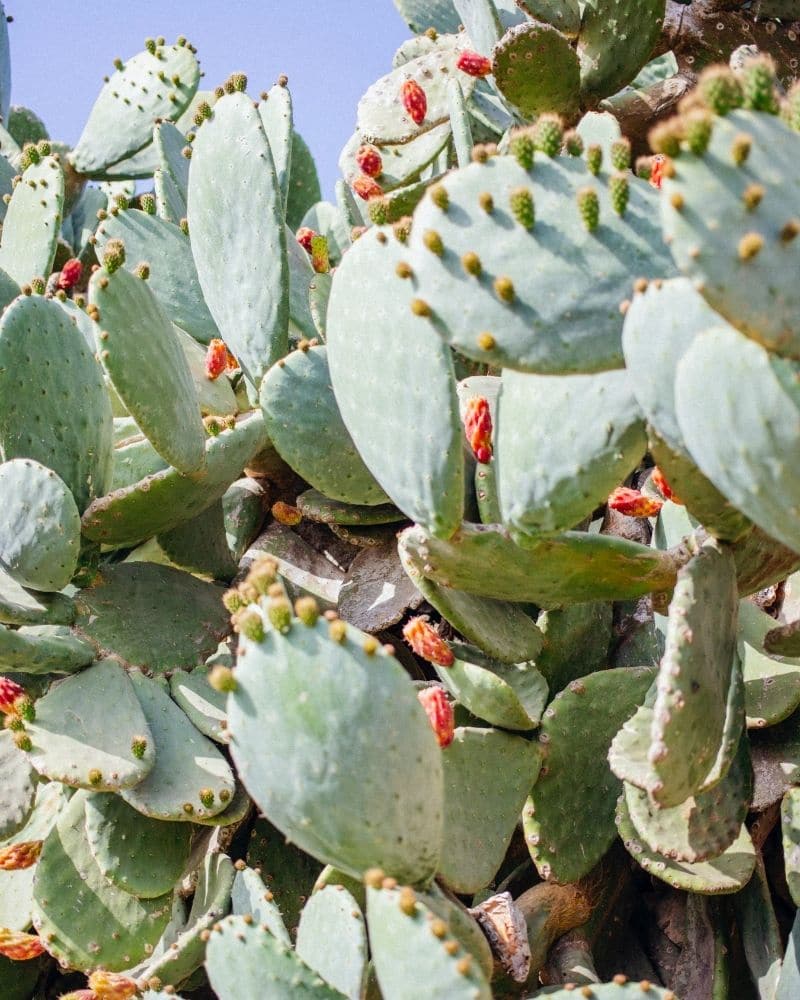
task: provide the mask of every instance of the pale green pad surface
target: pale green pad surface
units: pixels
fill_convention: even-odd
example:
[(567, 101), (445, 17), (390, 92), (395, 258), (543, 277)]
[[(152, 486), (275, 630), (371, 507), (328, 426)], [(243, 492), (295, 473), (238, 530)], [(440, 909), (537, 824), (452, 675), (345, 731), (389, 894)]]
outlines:
[(329, 886), (311, 896), (303, 909), (297, 933), (297, 956), (321, 976), (326, 982), (352, 1000), (360, 1000), (365, 980), (368, 950), (365, 921), (356, 901), (343, 886)]
[(614, 94), (635, 77), (637, 73), (648, 61), (662, 28), (665, 9), (665, 0), (637, 0), (636, 4), (628, 0), (588, 0), (582, 7), (582, 18), (578, 43), (578, 52), (581, 70), (581, 97), (590, 102)]
[(25, 825), (33, 807), (36, 794), (37, 776), (30, 764), (26, 755), (14, 745), (12, 731), (3, 731), (0, 735), (0, 766), (3, 776), (3, 781), (0, 785), (0, 841), (11, 837)]
[(21, 286), (35, 277), (47, 277), (51, 269), (61, 226), (64, 197), (64, 175), (55, 157), (49, 156), (28, 167), (14, 190), (6, 212), (0, 244), (0, 268), (15, 282)]
[(530, 119), (544, 112), (571, 113), (577, 109), (580, 84), (580, 72), (578, 58), (566, 37), (556, 28), (538, 21), (527, 21), (505, 34), (493, 50), (493, 66), (497, 85), (507, 100), (517, 107), (525, 118)]

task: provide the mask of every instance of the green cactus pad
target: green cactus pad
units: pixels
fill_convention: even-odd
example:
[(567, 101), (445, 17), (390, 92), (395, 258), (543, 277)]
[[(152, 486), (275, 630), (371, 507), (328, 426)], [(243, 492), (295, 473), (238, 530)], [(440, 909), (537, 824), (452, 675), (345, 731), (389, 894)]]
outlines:
[(368, 950), (365, 921), (357, 902), (343, 886), (329, 886), (311, 895), (303, 910), (298, 928), (296, 949), (298, 957), (327, 983), (351, 1000), (361, 1000), (366, 979)]
[(725, 707), (731, 683), (733, 661), (736, 654), (736, 624), (737, 598), (734, 560), (730, 552), (709, 541), (680, 571), (670, 605), (665, 651), (660, 670), (654, 712), (650, 758), (656, 780), (648, 789), (655, 801), (663, 806), (676, 806), (700, 789), (715, 761), (725, 728), (726, 716)]
[[(604, 174), (595, 182), (580, 160), (572, 157), (547, 158), (538, 153), (533, 173), (528, 173), (512, 156), (497, 156), (449, 174), (442, 183), (449, 196), (450, 207), (445, 213), (426, 197), (417, 209), (405, 258), (414, 272), (413, 296), (431, 309), (431, 318), (413, 318), (425, 331), (431, 326), (454, 347), (469, 358), (494, 365), (549, 374), (598, 371), (622, 366), (620, 303), (629, 296), (632, 273), (654, 278), (670, 276), (673, 270), (658, 226), (655, 192), (646, 183), (632, 180), (629, 206), (623, 219), (611, 209)], [(591, 180), (600, 198), (600, 226), (588, 233), (581, 220), (575, 195)], [(516, 222), (509, 207), (509, 192), (520, 187), (531, 191), (537, 220), (531, 231)], [(439, 234), (444, 250), (439, 258), (424, 243), (429, 229)], [(476, 252), (481, 264), (480, 276), (465, 271), (463, 257)], [(503, 300), (495, 285), (499, 279), (510, 279), (512, 300)]]
[(738, 892), (749, 881), (755, 866), (756, 856), (752, 841), (746, 827), (742, 826), (741, 831), (735, 842), (720, 856), (712, 860), (694, 863), (673, 860), (647, 847), (637, 833), (631, 821), (623, 794), (618, 801), (616, 820), (619, 833), (627, 849), (639, 864), (651, 875), (682, 891), (712, 895)]
[(5, 216), (0, 244), (0, 268), (19, 286), (38, 276), (47, 276), (51, 271), (61, 226), (64, 203), (64, 176), (58, 161), (54, 156), (48, 156), (28, 167), (14, 190)]
[(157, 542), (173, 564), (191, 572), (207, 575), (217, 580), (229, 580), (236, 574), (236, 565), (227, 543), (222, 503), (218, 501), (196, 517), (167, 532), (158, 535)]
[(13, 625), (71, 624), (75, 617), (75, 606), (71, 598), (59, 593), (45, 594), (26, 590), (0, 568), (0, 622)]
[(404, 247), (383, 229), (366, 232), (349, 251), (335, 274), (327, 319), (328, 354), (332, 381), (343, 419), (364, 461), (399, 509), (438, 536), (449, 537), (461, 521), (463, 504), (463, 471), (462, 436), (451, 356), (446, 347), (415, 321), (408, 306), (414, 296), (413, 281), (401, 282), (394, 271), (405, 258)]
[(800, 898), (800, 788), (794, 787), (785, 792), (781, 806), (781, 820), (782, 838), (787, 885), (793, 900), (797, 906)]
[(478, 964), (460, 947), (444, 948), (446, 942), (457, 940), (453, 928), (445, 926), (445, 936), (439, 939), (434, 932), (433, 923), (438, 914), (428, 906), (425, 897), (417, 896), (412, 914), (400, 908), (402, 889), (367, 889), (367, 915), (373, 962), (382, 994), (396, 1000), (417, 1000), (422, 993), (460, 1000), (489, 1000), (492, 995), (487, 980)]
[(504, 663), (514, 664), (535, 658), (542, 648), (542, 636), (535, 623), (522, 607), (514, 603), (484, 598), (435, 583), (424, 576), (424, 562), (414, 558), (405, 546), (401, 545), (399, 549), (400, 558), (406, 571), (425, 598), (455, 629), (488, 655)]
[(775, 627), (770, 630), (769, 634), (764, 637), (764, 647), (767, 652), (782, 657), (795, 657), (800, 656), (800, 638), (798, 634), (798, 621), (792, 622)]
[(80, 515), (72, 494), (64, 483), (54, 472), (35, 461), (20, 458), (0, 464), (0, 494), (4, 497), (0, 512), (0, 563), (23, 587), (43, 591), (59, 591), (68, 584), (76, 568), (80, 546)]
[[(379, 151), (382, 162), (382, 172), (376, 179), (383, 191), (387, 193), (419, 179), (421, 172), (432, 163), (445, 147), (451, 134), (450, 122), (444, 122), (408, 142), (382, 145)], [(349, 184), (361, 173), (356, 157), (357, 152), (366, 141), (360, 132), (355, 132), (343, 149), (339, 158), (339, 169)]]
[(243, 477), (231, 485), (224, 495), (222, 501), (226, 533), (229, 549), (238, 564), (247, 549), (257, 536), (264, 520), (268, 506), (269, 495), (262, 481), (251, 477)]
[(146, 982), (157, 977), (164, 986), (180, 984), (202, 965), (206, 949), (206, 933), (230, 908), (231, 893), (235, 872), (230, 858), (226, 854), (209, 852), (203, 860), (190, 910), (185, 917), (182, 911), (169, 924), (149, 959), (134, 971)]
[[(456, 36), (442, 35), (431, 50), (408, 61), (371, 85), (359, 102), (357, 113), (357, 129), (366, 141), (380, 145), (407, 142), (450, 119), (447, 90), (450, 78), (458, 79), (467, 98), (475, 86), (475, 79), (457, 70), (456, 65), (459, 48), (464, 41)], [(404, 107), (401, 95), (402, 85), (409, 80), (415, 80), (425, 92), (427, 103), (425, 118), (420, 124), (415, 123)]]
[(577, 0), (516, 0), (516, 4), (532, 19), (551, 25), (556, 28), (568, 38), (573, 38), (579, 33), (581, 14)]
[(430, 27), (441, 33), (450, 33), (458, 31), (460, 23), (460, 17), (451, 0), (395, 0), (395, 5), (413, 32), (420, 34)]
[(231, 896), (232, 911), (234, 915), (252, 916), (257, 923), (269, 930), (278, 941), (290, 947), (292, 942), (281, 915), (281, 911), (257, 871), (248, 867), (238, 869), (234, 879)]
[(558, 694), (544, 713), (539, 733), (539, 747), (543, 754), (542, 768), (523, 813), (523, 823), (527, 846), (540, 873), (544, 878), (563, 883), (576, 881), (590, 871), (610, 846), (615, 837), (614, 810), (620, 787), (607, 762), (608, 749), (615, 734), (641, 703), (653, 678), (653, 671), (645, 668), (618, 668), (597, 672), (571, 682), (567, 688)]
[(72, 673), (91, 663), (95, 656), (95, 650), (90, 644), (75, 636), (68, 627), (44, 625), (9, 629), (0, 625), (0, 670), (10, 670), (29, 674)]
[(546, 607), (602, 599), (629, 599), (654, 591), (671, 589), (675, 581), (675, 566), (669, 555), (652, 551), (639, 544), (618, 538), (578, 532), (569, 532), (522, 547), (515, 544), (507, 532), (497, 526), (465, 524), (450, 540), (443, 541), (433, 537), (417, 525), (407, 529), (400, 535), (400, 545), (412, 560), (425, 567), (424, 573), (436, 583), (499, 600), (533, 602)]
[(31, 741), (30, 762), (42, 776), (72, 786), (100, 791), (115, 791), (140, 783), (155, 765), (155, 747), (148, 723), (125, 671), (113, 659), (100, 662), (52, 687), (36, 704), (36, 721), (25, 725)]
[[(203, 818), (214, 816), (223, 811), (232, 798), (235, 786), (232, 772), (225, 759), (208, 740), (195, 729), (181, 710), (169, 697), (159, 684), (135, 671), (130, 677), (153, 736), (155, 747), (155, 765), (145, 778), (134, 787), (124, 789), (121, 793), (126, 802), (141, 813), (154, 819), (191, 822), (194, 817)], [(203, 800), (207, 791), (208, 801)]]
[(178, 570), (149, 563), (105, 565), (89, 586), (78, 594), (79, 615), (75, 626), (77, 633), (95, 645), (99, 654), (113, 656), (127, 666), (140, 666), (152, 671), (163, 671), (181, 667), (192, 667), (204, 661), (217, 647), (219, 642), (229, 631), (228, 615), (221, 603), (221, 589)]
[(447, 846), (439, 866), (439, 874), (455, 893), (472, 894), (488, 885), (498, 870), (507, 850), (526, 799), (537, 778), (542, 761), (541, 748), (535, 743), (495, 729), (457, 728), (454, 740), (442, 753), (445, 791), (443, 843)]
[[(144, 261), (151, 267), (147, 285), (170, 320), (201, 342), (206, 343), (220, 334), (203, 298), (188, 237), (176, 226), (136, 209), (128, 209), (107, 218), (97, 230), (97, 254), (102, 260), (102, 250), (110, 239), (122, 239), (126, 252), (125, 267), (132, 272)], [(102, 300), (98, 300), (105, 330), (105, 310)]]
[(307, 490), (297, 497), (296, 506), (307, 519), (321, 523), (363, 527), (397, 523), (405, 520), (404, 514), (391, 504), (381, 504), (373, 506), (359, 505), (332, 500), (317, 490)]
[(506, 370), (503, 375), (499, 407), (497, 440), (498, 488), (503, 523), (527, 535), (568, 530), (594, 510), (640, 461), (648, 448), (644, 425), (633, 392), (632, 381), (624, 370), (589, 375), (553, 376), (527, 374)]
[[(154, 172), (154, 184), (157, 214), (162, 219), (177, 225), (187, 214), (187, 193), (190, 161), (181, 153), (187, 144), (183, 132), (168, 120), (156, 124), (153, 130), (153, 146), (158, 159), (158, 166)], [(203, 99), (209, 103), (213, 103), (213, 94), (206, 93)]]
[(504, 31), (495, 4), (492, 0), (452, 0), (459, 14), (472, 51), (476, 51), (484, 55), (488, 56)]
[(800, 553), (781, 544), (760, 529), (755, 527), (732, 547), (737, 570), (737, 583), (740, 596), (745, 597), (785, 579), (800, 568)]
[(259, 103), (258, 109), (271, 151), (277, 179), (284, 207), (287, 203), (291, 168), (291, 156), (293, 149), (293, 121), (292, 100), (288, 87), (276, 84)]
[(133, 485), (101, 497), (83, 513), (83, 533), (87, 538), (113, 545), (132, 545), (165, 531), (200, 513), (223, 496), (229, 486), (240, 476), (242, 469), (268, 442), (262, 416), (257, 413), (244, 416), (234, 428), (209, 439), (206, 444), (206, 470), (199, 476), (184, 476), (172, 468), (156, 473)]
[(783, 932), (778, 922), (762, 857), (758, 855), (753, 876), (743, 890), (732, 898), (732, 908), (741, 937), (744, 955), (751, 977), (761, 996), (774, 998), (784, 956)]
[(214, 926), (208, 941), (205, 964), (211, 986), (220, 1000), (241, 1000), (242, 995), (256, 983), (261, 984), (275, 1000), (342, 1000), (343, 994), (329, 986), (289, 948), (274, 937), (266, 928), (254, 924), (239, 916), (229, 916)]
[(146, 50), (130, 59), (112, 75), (101, 91), (70, 159), (76, 170), (89, 176), (102, 176), (109, 167), (129, 157), (151, 142), (154, 119), (158, 118), (177, 119), (190, 103), (197, 89), (200, 76), (199, 65), (189, 45), (159, 45), (154, 54)]
[(112, 454), (113, 467), (110, 488), (111, 493), (127, 488), (156, 473), (169, 468), (169, 464), (157, 453), (148, 439), (137, 433), (135, 437), (127, 438), (114, 447)]
[(322, 195), (316, 165), (310, 149), (298, 131), (293, 131), (292, 136), (291, 162), (292, 166), (286, 209), (286, 223), (294, 232), (300, 226), (306, 213), (317, 203), (321, 201)]
[[(249, 815), (253, 804), (251, 799), (241, 784), (237, 783), (232, 797), (229, 801), (224, 810), (212, 816), (206, 816), (202, 817), (195, 815), (193, 821), (196, 825), (208, 827), (224, 827), (233, 826), (237, 829)], [(234, 828), (231, 832), (231, 836), (236, 832)]]
[[(768, 354), (761, 346), (728, 328), (718, 327), (697, 338), (679, 363), (675, 391), (679, 422), (691, 454), (703, 472), (735, 506), (771, 536), (796, 551), (800, 551), (800, 531), (795, 519), (785, 516), (800, 500), (800, 486), (794, 479), (794, 468), (800, 457), (797, 438), (800, 431), (800, 394), (796, 385), (797, 363)], [(709, 382), (704, 373), (713, 357), (716, 377)], [(736, 462), (731, 461), (731, 447), (736, 448)], [(776, 453), (782, 458), (778, 463), (771, 458)]]
[(207, 682), (208, 668), (198, 667), (192, 671), (176, 670), (170, 676), (170, 694), (196, 728), (204, 735), (220, 743), (227, 743), (226, 726), (226, 694), (215, 689)]
[(527, 731), (538, 725), (548, 699), (547, 681), (533, 665), (528, 663), (506, 664), (484, 656), (477, 650), (459, 643), (453, 645), (457, 660), (449, 667), (434, 667), (443, 684), (456, 700), (478, 718), (503, 729)]
[(565, 688), (571, 681), (600, 669), (607, 664), (608, 651), (612, 641), (612, 605), (604, 602), (586, 602), (560, 609), (542, 611), (537, 620), (537, 626), (543, 637), (542, 649), (534, 658), (536, 667), (546, 679), (552, 696)]
[(233, 93), (216, 102), (211, 119), (203, 123), (194, 142), (188, 193), (188, 217), (191, 245), (203, 294), (221, 335), (256, 388), (269, 367), (286, 353), (288, 343), (289, 283), (282, 198), (269, 145), (258, 111), (244, 93)]
[(310, 287), (315, 278), (315, 274), (309, 255), (304, 248), (299, 245), (294, 235), (287, 227), (286, 232), (287, 256), (289, 271), (289, 334), (292, 339), (312, 338), (317, 337), (317, 330), (310, 306)]
[[(39, 783), (36, 789), (35, 803), (24, 825), (0, 845), (0, 849), (16, 844), (28, 843), (43, 840), (49, 835), (60, 813), (68, 802), (65, 786), (57, 782)], [(0, 927), (27, 932), (31, 925), (33, 916), (33, 884), (36, 872), (36, 865), (27, 868), (2, 872), (3, 891), (0, 895)], [(4, 986), (6, 981), (1, 979)]]
[[(236, 672), (237, 690), (229, 696), (228, 717), (232, 754), (243, 782), (263, 812), (304, 850), (352, 875), (360, 875), (368, 868), (379, 866), (401, 878), (416, 882), (430, 878), (438, 860), (442, 802), (441, 767), (438, 746), (409, 679), (396, 660), (379, 647), (372, 655), (362, 649), (366, 637), (347, 625), (342, 644), (329, 637), (329, 623), (321, 618), (313, 627), (294, 622), (286, 635), (270, 629), (261, 644), (241, 636)], [(348, 761), (347, 769), (319, 770), (321, 761), (336, 761), (342, 753)], [(258, 735), (266, 727), (273, 735), (267, 746)], [(379, 744), (385, 753), (374, 752)]]
[[(685, 153), (674, 161), (676, 175), (664, 182), (662, 193), (663, 230), (679, 268), (697, 283), (703, 296), (730, 324), (771, 349), (791, 357), (800, 358), (800, 289), (794, 279), (800, 254), (800, 242), (780, 239), (784, 224), (800, 215), (800, 196), (792, 182), (800, 149), (800, 137), (776, 116), (736, 110), (726, 117), (714, 119), (713, 133), (707, 152), (700, 157)], [(732, 144), (742, 134), (752, 138), (751, 152), (743, 166), (736, 166), (731, 153)], [(763, 199), (754, 209), (748, 210), (742, 195), (754, 182), (760, 186)], [(763, 246), (751, 257), (742, 242), (751, 233), (763, 239)], [(675, 198), (682, 200), (682, 208), (674, 207)]]
[(37, 788), (37, 776), (26, 755), (14, 745), (12, 731), (2, 731), (0, 735), (0, 770), (3, 775), (3, 781), (0, 787), (0, 842), (12, 837), (24, 827), (33, 809)]
[(18, 457), (34, 459), (55, 472), (71, 490), (79, 511), (83, 511), (93, 497), (104, 492), (111, 470), (112, 415), (100, 368), (81, 335), (57, 302), (38, 296), (18, 298), (3, 314), (0, 324), (0, 446), (7, 460)]
[(540, 21), (526, 21), (508, 31), (493, 49), (493, 71), (497, 85), (505, 98), (520, 111), (524, 118), (532, 118), (544, 112), (554, 112), (570, 115), (577, 110), (580, 86), (580, 71), (578, 59), (567, 38), (557, 29)]
[(129, 806), (120, 796), (107, 793), (88, 794), (85, 803), (85, 819), (87, 840), (93, 857), (103, 876), (116, 887), (141, 899), (152, 899), (169, 893), (180, 878), (189, 857), (191, 830), (186, 824), (160, 822), (143, 815)]
[(284, 460), (308, 482), (326, 496), (345, 503), (372, 505), (385, 503), (387, 498), (362, 460), (341, 418), (331, 386), (326, 346), (295, 351), (269, 371), (262, 383), (260, 397), (267, 430), (276, 449)]
[(103, 269), (94, 274), (89, 285), (90, 299), (100, 310), (102, 330), (97, 339), (99, 358), (118, 395), (159, 454), (181, 472), (188, 474), (202, 470), (205, 459), (205, 433), (190, 371), (180, 344), (167, 317), (145, 281), (121, 268), (108, 275)]
[(637, 73), (649, 60), (663, 25), (665, 13), (665, 0), (637, 0), (636, 4), (628, 0), (589, 0), (582, 8), (582, 17), (578, 42), (578, 54), (580, 61), (580, 87), (582, 100), (586, 103), (595, 102), (604, 97), (614, 94), (635, 78)]
[(752, 779), (749, 756), (749, 747), (746, 738), (741, 740), (739, 750), (725, 778), (711, 789), (688, 798), (683, 804), (669, 808), (658, 808), (653, 805), (647, 792), (625, 782), (625, 799), (629, 817), (639, 837), (643, 839), (650, 849), (676, 860), (695, 863), (718, 857), (735, 842), (746, 818), (752, 791)]
[(800, 704), (800, 658), (788, 659), (784, 656), (774, 657), (765, 653), (765, 641), (775, 625), (775, 620), (749, 601), (741, 601), (739, 605), (738, 640), (739, 653), (743, 666), (747, 723), (748, 728), (759, 728), (776, 724), (791, 715)]
[(104, 878), (92, 855), (85, 830), (85, 811), (86, 793), (79, 792), (73, 796), (45, 841), (37, 867), (34, 885), (34, 924), (41, 936), (47, 940), (49, 952), (69, 968), (87, 971), (101, 966), (111, 972), (126, 969), (142, 958), (150, 947), (155, 944), (169, 919), (172, 902), (172, 893), (153, 899), (140, 899), (114, 886)]

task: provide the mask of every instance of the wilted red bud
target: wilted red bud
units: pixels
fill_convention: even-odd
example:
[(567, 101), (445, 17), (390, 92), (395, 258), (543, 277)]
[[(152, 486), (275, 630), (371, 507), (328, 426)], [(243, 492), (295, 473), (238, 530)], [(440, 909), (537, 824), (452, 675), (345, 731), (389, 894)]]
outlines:
[(382, 197), (383, 191), (379, 184), (372, 178), (363, 174), (352, 180), (351, 186), (354, 192), (362, 199), (367, 201), (375, 197)]
[(358, 150), (356, 154), (356, 162), (363, 173), (369, 177), (375, 178), (381, 175), (382, 171), (382, 158), (380, 152), (374, 145), (368, 144), (364, 144)]
[(206, 377), (211, 380), (215, 380), (225, 371), (228, 366), (228, 351), (224, 341), (218, 338), (214, 338), (210, 342), (207, 349), (205, 361), (205, 369)]
[(656, 499), (645, 496), (640, 491), (624, 487), (619, 487), (608, 497), (608, 506), (612, 509), (626, 515), (634, 517), (649, 517), (657, 515), (663, 506), (662, 502)]
[(35, 864), (41, 852), (42, 844), (41, 840), (22, 842), (0, 848), (0, 870), (12, 871), (26, 869)]
[(78, 259), (72, 258), (67, 261), (62, 268), (58, 279), (57, 288), (67, 291), (73, 288), (80, 281), (82, 274), (82, 264)]
[(662, 184), (667, 162), (667, 157), (663, 154), (657, 154), (652, 157), (651, 166), (651, 174), (648, 182), (654, 187), (660, 189)]
[(488, 76), (492, 71), (492, 63), (490, 59), (474, 51), (464, 51), (459, 56), (456, 64), (458, 69), (470, 76), (481, 78)]
[(443, 689), (439, 687), (422, 688), (418, 693), (418, 698), (427, 715), (440, 747), (445, 748), (453, 742), (455, 728), (453, 707)]
[(423, 615), (411, 619), (403, 628), (404, 637), (415, 653), (432, 663), (446, 667), (452, 666), (455, 658), (453, 652), (435, 628), (430, 625), (428, 617)]
[(660, 468), (656, 466), (653, 470), (651, 476), (651, 481), (661, 493), (666, 500), (670, 500), (675, 503), (682, 505), (682, 501), (676, 496), (666, 478)]
[(464, 419), (465, 432), (469, 443), (477, 460), (482, 463), (488, 463), (492, 456), (492, 419), (488, 399), (481, 397), (471, 397), (467, 403)]
[(101, 970), (97, 970), (90, 975), (88, 982), (90, 989), (94, 991), (99, 1000), (129, 1000), (137, 994), (138, 988), (136, 981), (126, 976)]
[(418, 125), (422, 123), (425, 118), (427, 111), (427, 98), (424, 89), (414, 79), (408, 79), (401, 85), (401, 98), (405, 109), (414, 122)]
[(302, 519), (302, 514), (299, 509), (282, 501), (277, 501), (272, 506), (271, 510), (273, 518), (281, 524), (288, 526), (294, 526), (300, 523)]
[(38, 936), (5, 928), (0, 928), (0, 955), (14, 961), (24, 961), (35, 958), (42, 954), (45, 950)]
[(311, 243), (314, 237), (318, 235), (314, 230), (308, 227), (300, 227), (296, 233), (296, 242), (305, 250), (309, 253), (311, 252)]
[(17, 713), (17, 702), (21, 699), (26, 699), (26, 695), (25, 690), (18, 684), (5, 676), (0, 676), (0, 712), (7, 714)]

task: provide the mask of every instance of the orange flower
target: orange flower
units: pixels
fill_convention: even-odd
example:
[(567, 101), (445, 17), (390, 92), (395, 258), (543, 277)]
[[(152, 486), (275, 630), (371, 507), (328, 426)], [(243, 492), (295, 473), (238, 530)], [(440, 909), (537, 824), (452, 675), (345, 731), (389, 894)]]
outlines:
[(454, 738), (454, 714), (452, 705), (443, 689), (439, 687), (422, 688), (418, 693), (418, 698), (427, 715), (440, 747), (444, 748), (450, 745)]
[(432, 663), (446, 667), (452, 666), (455, 658), (453, 652), (435, 628), (430, 625), (428, 617), (423, 615), (410, 619), (403, 629), (404, 637), (415, 653)]
[(619, 487), (608, 497), (608, 507), (625, 515), (636, 517), (649, 517), (657, 515), (663, 506), (663, 502), (644, 495), (640, 491), (624, 487)]

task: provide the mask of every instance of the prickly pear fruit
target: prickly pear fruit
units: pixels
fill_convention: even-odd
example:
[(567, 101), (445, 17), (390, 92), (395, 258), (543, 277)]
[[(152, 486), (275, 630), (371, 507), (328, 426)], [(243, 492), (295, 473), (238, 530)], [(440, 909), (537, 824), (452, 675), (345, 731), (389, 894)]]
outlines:
[(452, 666), (455, 659), (453, 652), (435, 628), (430, 625), (428, 617), (424, 615), (415, 617), (409, 620), (403, 629), (404, 637), (415, 653), (432, 663), (446, 667)]
[(383, 170), (383, 164), (381, 155), (378, 149), (374, 145), (366, 143), (362, 145), (358, 150), (356, 154), (356, 161), (362, 173), (369, 177), (376, 178), (380, 176)]
[(17, 713), (17, 709), (18, 702), (26, 697), (25, 691), (20, 685), (6, 677), (0, 676), (0, 712), (7, 714)]
[(682, 501), (676, 496), (666, 478), (660, 468), (656, 466), (653, 470), (651, 476), (651, 481), (666, 500), (670, 500), (675, 503), (682, 504)]
[(81, 278), (83, 268), (80, 260), (71, 257), (63, 266), (57, 282), (57, 288), (67, 291), (71, 289), (77, 285)]
[(456, 65), (459, 70), (473, 77), (482, 78), (491, 74), (492, 70), (492, 63), (490, 59), (474, 51), (466, 50), (459, 55)]
[(418, 692), (418, 698), (427, 715), (440, 747), (445, 748), (453, 742), (455, 728), (453, 708), (443, 688), (437, 686), (423, 689)]
[(401, 85), (401, 99), (405, 109), (415, 124), (419, 125), (424, 121), (427, 111), (427, 98), (424, 90), (416, 80), (408, 79)]
[(107, 972), (103, 970), (97, 970), (89, 976), (88, 984), (90, 989), (94, 990), (99, 1000), (129, 1000), (138, 993), (138, 985), (135, 980), (123, 975)]
[(318, 235), (314, 230), (308, 227), (300, 227), (296, 233), (296, 242), (305, 250), (309, 253), (311, 252), (311, 243), (314, 237)]
[(662, 187), (667, 161), (667, 157), (663, 154), (658, 154), (654, 155), (651, 162), (651, 170), (649, 182), (652, 186), (658, 189)]
[(373, 198), (383, 196), (383, 191), (379, 184), (372, 178), (363, 174), (354, 179), (351, 185), (354, 192), (363, 200), (367, 201)]
[(482, 397), (473, 397), (468, 400), (464, 420), (465, 432), (469, 443), (477, 460), (482, 463), (488, 463), (492, 456), (492, 420), (488, 400)]
[(214, 338), (210, 342), (207, 349), (205, 361), (205, 369), (206, 377), (210, 380), (215, 380), (226, 370), (228, 363), (228, 351), (224, 341), (218, 338)]
[(608, 507), (625, 515), (636, 517), (649, 517), (657, 515), (664, 503), (654, 498), (647, 497), (639, 491), (625, 487), (619, 487), (608, 497)]

